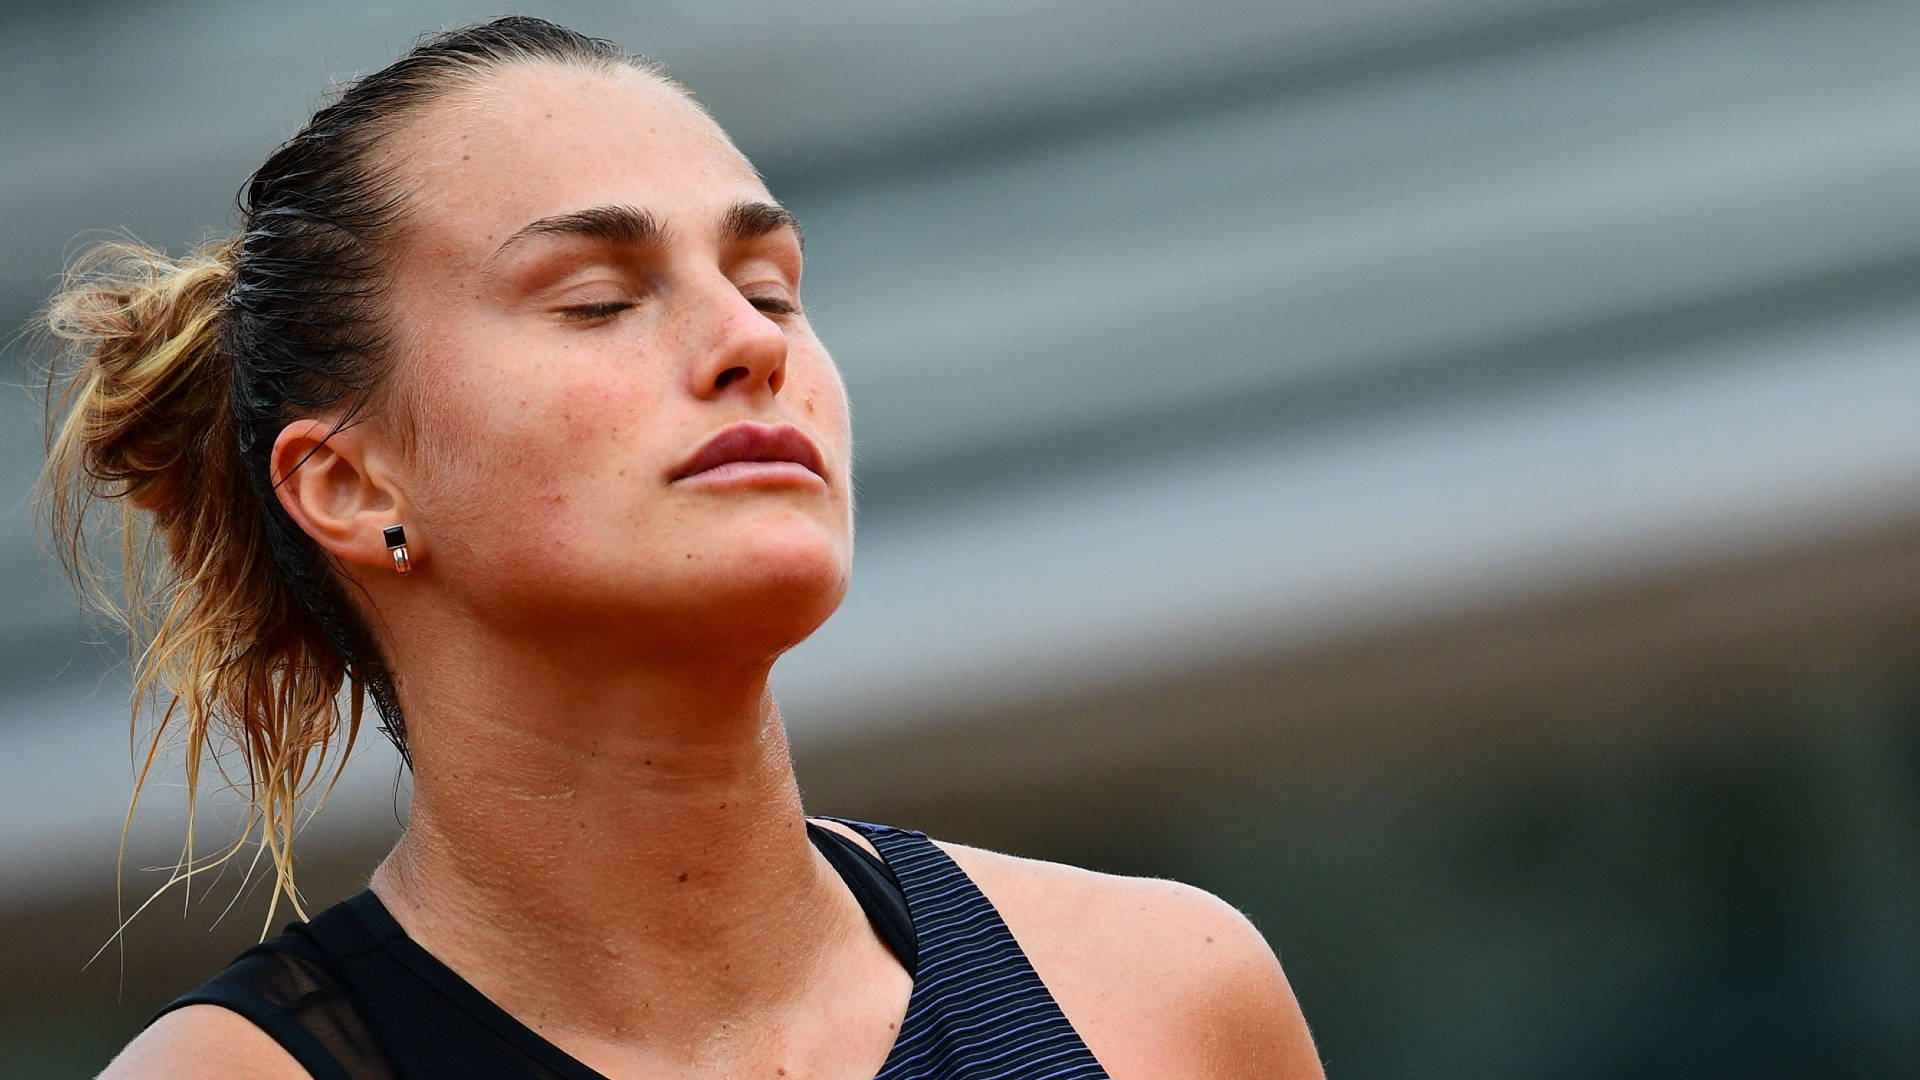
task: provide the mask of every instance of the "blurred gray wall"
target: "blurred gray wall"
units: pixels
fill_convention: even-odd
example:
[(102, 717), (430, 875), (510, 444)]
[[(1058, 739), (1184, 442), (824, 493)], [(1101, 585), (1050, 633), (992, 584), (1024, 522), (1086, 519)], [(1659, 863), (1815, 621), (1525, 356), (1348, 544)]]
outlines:
[[(848, 377), (859, 439), (860, 533), (855, 587), (840, 615), (777, 672), (812, 807), (924, 826), (954, 838), (1205, 884), (1253, 913), (1281, 951), (1336, 1076), (1891, 1075), (1920, 1057), (1920, 679), (1920, 197), (1920, 6), (1888, 0), (1639, 3), (1616, 0), (829, 3), (528, 4), (526, 8), (661, 57), (706, 100), (809, 228), (808, 308)], [(20, 326), (85, 239), (122, 229), (175, 251), (229, 225), (233, 190), (337, 79), (380, 66), (421, 31), (491, 13), (459, 2), (142, 5), (98, 0), (0, 12), (0, 312)], [(236, 881), (186, 912), (168, 901), (83, 972), (114, 926), (114, 854), (129, 780), (123, 676), (35, 543), (27, 497), (42, 445), (35, 400), (18, 392), (0, 418), (0, 704), (0, 1073), (73, 1076), (99, 1066), (148, 1011), (259, 932), (257, 903), (208, 930)], [(405, 801), (391, 752), (369, 745), (305, 839), (313, 900), (343, 894), (392, 838)], [(138, 901), (178, 845), (179, 807), (163, 787), (135, 827), (126, 892)], [(8, 362), (23, 386), (36, 359), (16, 343)]]

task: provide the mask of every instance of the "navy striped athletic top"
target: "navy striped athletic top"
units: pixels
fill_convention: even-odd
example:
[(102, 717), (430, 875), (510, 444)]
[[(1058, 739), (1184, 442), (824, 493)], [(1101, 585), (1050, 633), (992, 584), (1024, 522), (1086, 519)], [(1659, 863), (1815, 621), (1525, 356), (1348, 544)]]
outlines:
[[(409, 938), (370, 890), (356, 895), (246, 952), (208, 983), (172, 1002), (161, 1014), (191, 1004), (216, 1004), (241, 1013), (273, 1037), (317, 1080), (607, 1080), (510, 1016)], [(838, 819), (871, 840), (884, 862), (839, 834), (808, 823), (809, 837), (842, 877), (878, 931), (914, 978), (908, 1009), (876, 1080), (1101, 1080), (1108, 1076), (1065, 1017), (992, 904), (947, 854), (920, 832)]]

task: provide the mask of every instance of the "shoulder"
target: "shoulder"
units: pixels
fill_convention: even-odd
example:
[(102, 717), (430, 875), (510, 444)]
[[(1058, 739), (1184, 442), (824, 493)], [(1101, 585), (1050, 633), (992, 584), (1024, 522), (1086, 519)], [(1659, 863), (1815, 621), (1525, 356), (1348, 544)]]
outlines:
[(310, 1080), (310, 1074), (267, 1034), (241, 1015), (216, 1005), (197, 1004), (179, 1008), (162, 1016), (131, 1042), (100, 1075), (100, 1080), (217, 1080), (223, 1078), (269, 1080)]
[[(1317, 1078), (1323, 1073), (1301, 1011), (1272, 948), (1248, 919), (1229, 904), (1202, 890), (1173, 881), (1121, 877), (953, 844), (940, 844), (996, 906), (1040, 975), (1087, 1043), (1116, 1076), (1175, 1075), (1233, 1080), (1256, 1077)], [(1162, 1017), (1162, 1024), (1140, 1024), (1142, 1016)]]

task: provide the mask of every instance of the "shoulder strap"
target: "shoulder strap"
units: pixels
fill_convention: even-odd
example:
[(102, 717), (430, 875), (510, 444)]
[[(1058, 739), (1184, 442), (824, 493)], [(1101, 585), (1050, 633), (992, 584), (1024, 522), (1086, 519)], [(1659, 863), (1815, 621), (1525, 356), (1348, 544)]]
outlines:
[(1105, 1080), (1107, 1074), (1067, 1019), (989, 898), (941, 847), (918, 831), (845, 820), (874, 844), (898, 878), (917, 934), (919, 970), (911, 1003), (893, 1049), (877, 1080), (983, 1080), (1017, 1076), (1025, 1080)]
[(365, 1024), (394, 1061), (396, 1075), (413, 1080), (604, 1080), (600, 1075), (568, 1055), (505, 1012), (411, 939), (372, 892), (363, 890), (314, 921), (316, 931), (327, 918), (322, 944), (335, 960)]
[(917, 972), (918, 960), (917, 937), (900, 882), (887, 864), (857, 844), (838, 833), (818, 826), (809, 821), (806, 826), (809, 839), (839, 874), (881, 936), (911, 976)]
[(396, 1075), (371, 1039), (360, 1016), (345, 999), (344, 989), (298, 936), (297, 924), (288, 933), (248, 950), (207, 983), (173, 1000), (147, 1023), (188, 1005), (216, 1005), (243, 1016), (273, 1039), (316, 1080), (389, 1080)]

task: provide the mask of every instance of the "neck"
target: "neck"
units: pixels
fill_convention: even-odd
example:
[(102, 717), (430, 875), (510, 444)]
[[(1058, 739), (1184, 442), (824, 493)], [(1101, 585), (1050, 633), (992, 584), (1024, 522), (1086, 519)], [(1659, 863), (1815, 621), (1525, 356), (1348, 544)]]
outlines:
[(625, 1042), (663, 1037), (699, 1053), (688, 1039), (719, 1038), (791, 1006), (817, 978), (833, 946), (865, 931), (844, 890), (810, 849), (783, 727), (766, 685), (768, 667), (653, 670), (602, 663), (587, 671), (527, 662), (524, 642), (511, 648), (442, 650), (429, 671), (447, 674), (406, 686), (416, 771), (410, 828), (374, 877), (374, 888), (413, 936), (494, 1000), (532, 1025)]

